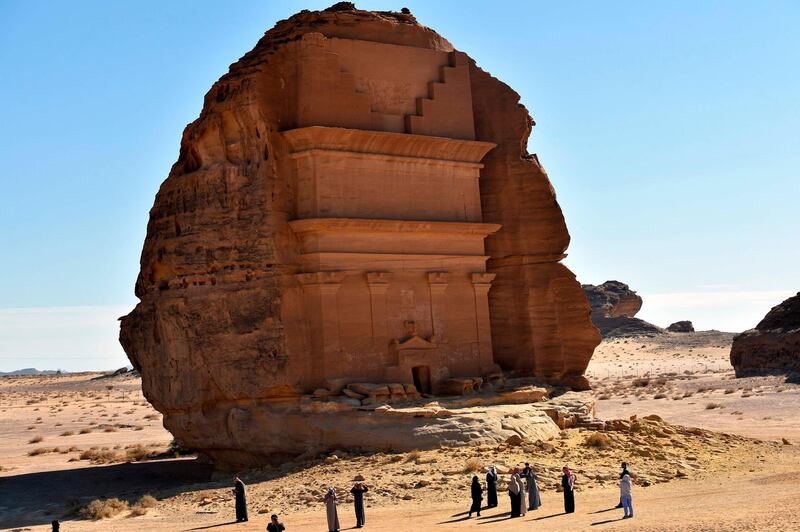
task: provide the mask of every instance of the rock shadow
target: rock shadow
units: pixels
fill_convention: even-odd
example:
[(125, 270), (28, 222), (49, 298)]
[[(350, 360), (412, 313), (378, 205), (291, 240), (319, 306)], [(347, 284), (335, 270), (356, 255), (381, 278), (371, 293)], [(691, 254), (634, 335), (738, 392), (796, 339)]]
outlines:
[(89, 467), (5, 476), (0, 479), (0, 529), (49, 524), (52, 519), (68, 520), (77, 518), (74, 511), (94, 499), (115, 497), (133, 503), (142, 495), (149, 494), (159, 499), (170, 497), (175, 494), (209, 488), (213, 466), (199, 462), (195, 459), (169, 459), (163, 460)]

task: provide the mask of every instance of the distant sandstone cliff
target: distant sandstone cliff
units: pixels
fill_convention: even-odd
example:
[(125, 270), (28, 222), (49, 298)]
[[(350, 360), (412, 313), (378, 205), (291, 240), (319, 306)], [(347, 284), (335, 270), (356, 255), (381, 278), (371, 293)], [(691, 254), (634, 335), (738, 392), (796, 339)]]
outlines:
[(772, 308), (755, 328), (744, 332), (734, 337), (731, 349), (730, 359), (738, 377), (751, 375), (779, 373), (797, 377), (800, 372), (800, 292)]

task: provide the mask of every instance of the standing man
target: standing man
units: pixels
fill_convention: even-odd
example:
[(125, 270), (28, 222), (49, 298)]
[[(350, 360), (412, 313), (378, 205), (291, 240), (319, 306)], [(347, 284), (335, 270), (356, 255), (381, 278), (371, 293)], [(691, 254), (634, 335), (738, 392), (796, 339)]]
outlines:
[(245, 485), (241, 479), (236, 475), (234, 478), (234, 487), (232, 491), (235, 496), (235, 500), (236, 522), (247, 522), (248, 518), (246, 498), (246, 492)]
[(367, 486), (360, 481), (357, 481), (351, 490), (351, 494), (353, 495), (356, 518), (356, 528), (362, 528), (365, 524), (365, 514), (363, 496), (368, 490)]
[[(621, 481), (625, 474), (631, 475), (630, 474), (628, 470), (627, 463), (622, 461), (621, 466), (622, 470), (619, 477)], [(616, 508), (623, 508), (623, 503), (621, 498)]]
[(487, 504), (489, 508), (497, 507), (498, 503), (497, 496), (497, 484), (498, 476), (496, 468), (493, 464), (492, 466), (490, 466), (486, 476), (487, 494)]

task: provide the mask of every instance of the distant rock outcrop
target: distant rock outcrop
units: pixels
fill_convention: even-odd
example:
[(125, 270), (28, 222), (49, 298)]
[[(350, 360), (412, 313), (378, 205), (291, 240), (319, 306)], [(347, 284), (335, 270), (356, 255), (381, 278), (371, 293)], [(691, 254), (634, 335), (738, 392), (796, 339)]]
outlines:
[(688, 320), (684, 320), (675, 322), (667, 327), (667, 331), (672, 332), (682, 333), (686, 333), (695, 332), (692, 322)]
[(590, 305), (592, 321), (599, 330), (604, 338), (612, 337), (662, 334), (664, 329), (643, 320), (633, 317), (641, 308), (643, 302), (641, 297), (626, 284), (621, 282), (611, 280), (599, 285), (582, 285)]
[(793, 374), (800, 373), (800, 292), (771, 309), (755, 328), (744, 332), (734, 337), (731, 349), (730, 359), (738, 377), (772, 373)]
[(61, 372), (54, 370), (39, 370), (35, 368), (25, 368), (8, 372), (0, 372), (0, 376), (27, 376), (50, 375), (55, 375)]

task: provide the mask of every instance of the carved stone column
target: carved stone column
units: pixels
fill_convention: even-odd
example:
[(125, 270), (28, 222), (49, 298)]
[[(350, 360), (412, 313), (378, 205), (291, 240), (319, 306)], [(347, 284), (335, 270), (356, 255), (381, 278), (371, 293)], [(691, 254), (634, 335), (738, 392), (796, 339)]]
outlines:
[(370, 292), (372, 336), (376, 352), (382, 355), (386, 358), (390, 341), (388, 329), (386, 302), (386, 295), (391, 277), (391, 273), (385, 272), (367, 272), (367, 281)]
[(340, 343), (338, 306), (336, 295), (340, 287), (345, 274), (341, 272), (316, 272), (297, 274), (297, 278), (303, 287), (306, 315), (310, 325), (310, 333), (312, 341), (312, 355), (310, 359), (310, 372), (317, 386), (322, 386), (330, 371), (339, 366), (338, 357), (341, 348)]
[(493, 359), (489, 310), (488, 294), (496, 274), (490, 273), (472, 273), (472, 283), (474, 288), (475, 300), (475, 306), (476, 326), (478, 341), (480, 365), (482, 371), (486, 372), (493, 371), (495, 364)]
[(436, 339), (436, 343), (441, 344), (445, 339), (445, 334), (443, 317), (445, 313), (445, 305), (444, 294), (448, 286), (449, 276), (448, 272), (429, 272), (427, 276), (430, 289), (431, 314), (432, 324), (432, 334)]

